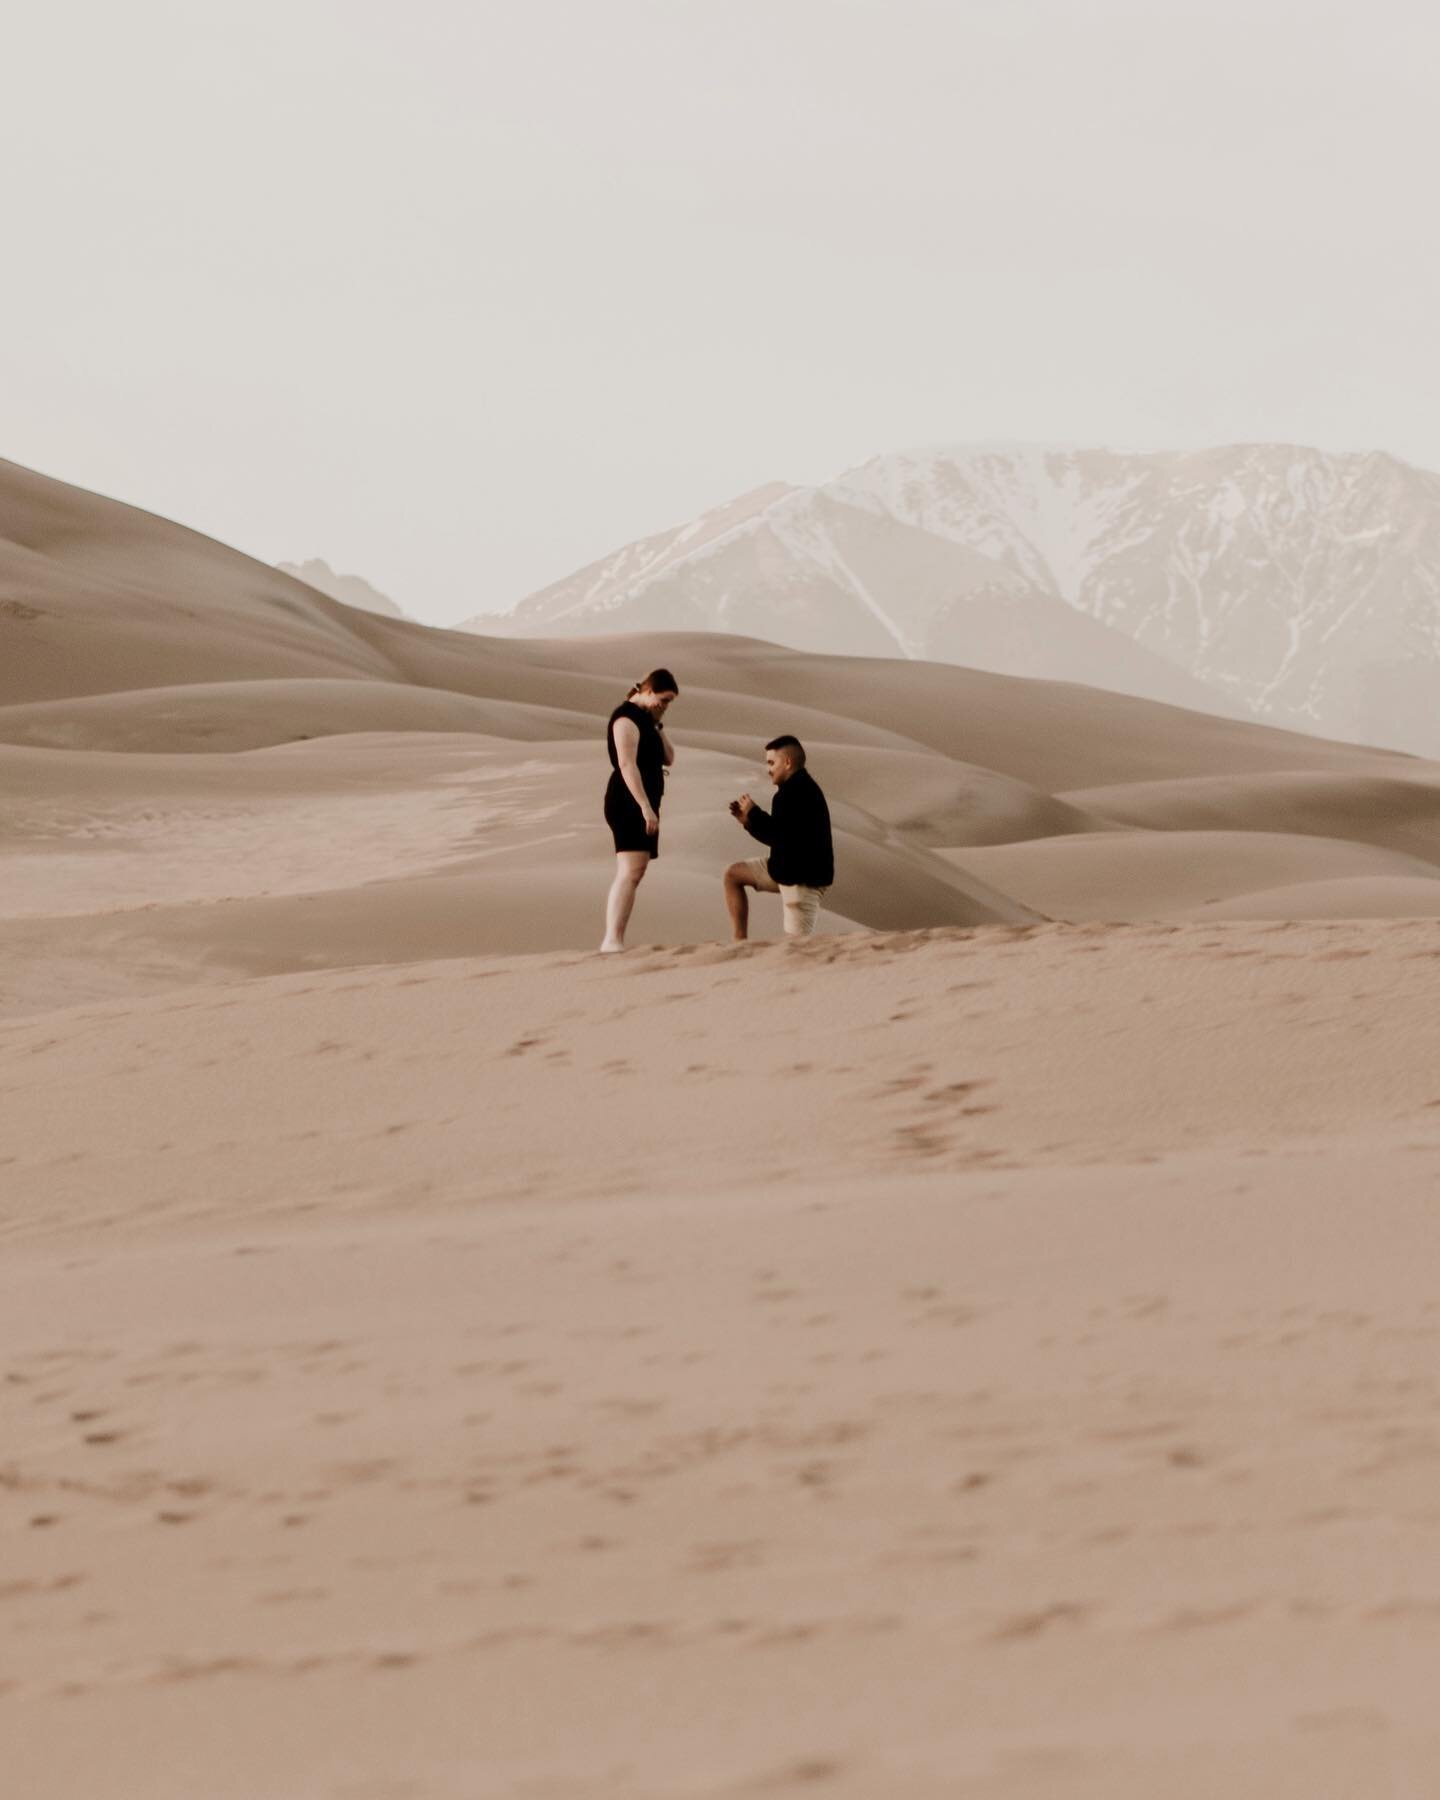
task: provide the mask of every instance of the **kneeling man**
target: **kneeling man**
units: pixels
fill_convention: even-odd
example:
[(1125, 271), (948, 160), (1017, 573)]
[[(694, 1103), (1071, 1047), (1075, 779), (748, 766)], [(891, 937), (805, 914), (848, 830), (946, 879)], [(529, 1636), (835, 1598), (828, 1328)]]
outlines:
[(776, 789), (772, 812), (767, 814), (746, 793), (731, 803), (730, 810), (751, 836), (770, 847), (770, 856), (733, 863), (724, 874), (725, 896), (735, 942), (746, 941), (748, 934), (748, 889), (781, 894), (785, 936), (806, 937), (813, 933), (822, 897), (834, 879), (833, 846), (829, 813), (824, 794), (805, 767), (805, 751), (795, 736), (776, 737), (766, 747), (766, 770)]

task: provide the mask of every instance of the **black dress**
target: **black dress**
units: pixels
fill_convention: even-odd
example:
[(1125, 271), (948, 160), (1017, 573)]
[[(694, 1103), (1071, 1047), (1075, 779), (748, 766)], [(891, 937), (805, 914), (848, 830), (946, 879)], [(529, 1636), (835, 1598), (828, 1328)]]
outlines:
[(665, 760), (663, 742), (658, 728), (646, 710), (626, 700), (613, 711), (607, 726), (607, 745), (612, 772), (605, 794), (604, 817), (612, 832), (616, 852), (646, 852), (653, 858), (659, 854), (658, 832), (653, 836), (646, 833), (643, 814), (620, 773), (615, 740), (615, 724), (621, 718), (633, 721), (640, 732), (636, 758), (642, 785), (654, 812), (658, 815), (663, 797)]

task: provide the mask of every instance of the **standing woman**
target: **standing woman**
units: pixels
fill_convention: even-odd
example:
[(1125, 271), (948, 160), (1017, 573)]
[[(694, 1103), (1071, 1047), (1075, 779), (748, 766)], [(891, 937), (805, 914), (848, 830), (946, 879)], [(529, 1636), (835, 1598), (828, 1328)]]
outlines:
[(613, 835), (617, 868), (607, 901), (605, 938), (600, 947), (602, 953), (621, 952), (638, 885), (658, 851), (659, 811), (663, 797), (665, 770), (673, 763), (675, 751), (661, 729), (665, 712), (678, 693), (678, 684), (669, 670), (656, 669), (634, 686), (608, 719), (607, 744), (612, 771), (605, 795), (604, 815)]

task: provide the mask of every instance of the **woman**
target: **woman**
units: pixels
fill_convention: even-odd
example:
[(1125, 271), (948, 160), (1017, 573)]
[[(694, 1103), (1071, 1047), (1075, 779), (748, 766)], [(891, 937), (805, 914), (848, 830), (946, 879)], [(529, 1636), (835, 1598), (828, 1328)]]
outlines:
[(605, 796), (604, 815), (613, 835), (617, 866), (607, 903), (605, 938), (600, 947), (601, 953), (621, 952), (638, 885), (658, 851), (659, 811), (663, 796), (665, 771), (674, 761), (674, 751), (661, 726), (665, 712), (678, 693), (676, 678), (666, 669), (656, 669), (632, 687), (624, 702), (611, 713), (607, 729), (607, 744), (612, 771)]

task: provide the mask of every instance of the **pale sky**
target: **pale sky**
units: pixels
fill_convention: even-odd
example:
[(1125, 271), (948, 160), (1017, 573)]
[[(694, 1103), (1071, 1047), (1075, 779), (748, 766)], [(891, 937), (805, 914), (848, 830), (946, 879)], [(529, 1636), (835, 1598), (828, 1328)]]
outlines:
[(186, 522), (267, 561), (322, 556), (435, 624), (501, 608), (606, 551), (773, 478), (816, 482), (885, 449), (1000, 439), (1161, 448), (1258, 438), (1392, 452), (1440, 469), (1439, 11), (1427, 0), (403, 0), (46, 0), (6, 14), (0, 233), (0, 455)]

